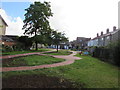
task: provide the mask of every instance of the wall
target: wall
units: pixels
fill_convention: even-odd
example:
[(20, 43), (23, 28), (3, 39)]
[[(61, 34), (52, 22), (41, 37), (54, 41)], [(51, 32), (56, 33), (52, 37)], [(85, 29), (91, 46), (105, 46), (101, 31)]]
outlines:
[(6, 30), (6, 26), (2, 20), (1, 19), (0, 17), (0, 35), (5, 35)]

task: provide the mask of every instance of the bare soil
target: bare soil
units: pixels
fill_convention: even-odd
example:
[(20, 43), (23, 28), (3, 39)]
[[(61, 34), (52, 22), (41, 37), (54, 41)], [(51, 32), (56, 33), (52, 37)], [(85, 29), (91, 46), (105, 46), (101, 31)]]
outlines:
[(3, 90), (5, 88), (81, 88), (82, 86), (78, 84), (71, 82), (68, 80), (62, 78), (54, 77), (43, 75), (38, 75), (34, 74), (36, 75), (20, 75), (12, 76), (7, 78), (3, 78), (2, 81), (2, 86)]
[(2, 67), (8, 67), (13, 66), (11, 67), (23, 66), (27, 66), (27, 62), (23, 59), (18, 60), (17, 63), (13, 63), (16, 59), (17, 58), (18, 58), (20, 57), (15, 57), (15, 58), (11, 58), (5, 59), (2, 60)]

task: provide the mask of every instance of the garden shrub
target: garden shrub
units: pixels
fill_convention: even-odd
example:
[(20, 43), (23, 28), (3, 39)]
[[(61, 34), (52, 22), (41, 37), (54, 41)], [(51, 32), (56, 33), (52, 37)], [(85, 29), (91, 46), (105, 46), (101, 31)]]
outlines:
[(24, 45), (21, 43), (17, 43), (17, 44), (12, 46), (14, 51), (22, 51), (24, 49)]
[(26, 50), (30, 50), (30, 46), (31, 47), (33, 43), (33, 39), (27, 36), (21, 36), (20, 38), (19, 36), (18, 42), (20, 42), (22, 44), (18, 46), (21, 47), (22, 45), (22, 49)]
[(2, 52), (9, 52), (13, 51), (13, 50), (12, 46), (2, 45)]

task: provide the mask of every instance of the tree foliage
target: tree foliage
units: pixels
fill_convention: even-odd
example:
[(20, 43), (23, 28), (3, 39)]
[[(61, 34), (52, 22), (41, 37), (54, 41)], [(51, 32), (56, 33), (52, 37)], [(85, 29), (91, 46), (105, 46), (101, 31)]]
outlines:
[(48, 22), (49, 17), (50, 17), (54, 14), (51, 12), (51, 8), (49, 7), (51, 7), (49, 2), (42, 2), (44, 3), (38, 2), (34, 2), (34, 4), (31, 4), (29, 8), (25, 9), (26, 12), (25, 17), (23, 29), (25, 30), (24, 34), (30, 34), (30, 35), (34, 34), (33, 39), (33, 40), (36, 44), (36, 51), (37, 49), (37, 43), (44, 44), (52, 45), (51, 44), (57, 45), (57, 52), (58, 50), (58, 46), (61, 42), (66, 41), (67, 41), (67, 38), (66, 38), (64, 33), (59, 32), (55, 31), (54, 30), (50, 28), (49, 21)]
[(42, 2), (44, 3), (38, 2), (34, 2), (34, 4), (31, 4), (29, 8), (25, 9), (26, 13), (25, 16), (25, 20), (23, 21), (24, 23), (23, 29), (25, 30), (24, 34), (32, 34), (30, 35), (34, 34), (35, 38), (36, 38), (37, 38), (37, 39), (35, 39), (36, 46), (36, 50), (37, 50), (38, 37), (39, 38), (41, 38), (41, 37), (46, 35), (51, 29), (50, 30), (49, 20), (48, 22), (49, 17), (53, 15), (53, 13), (51, 11), (50, 7), (51, 7), (49, 2)]
[(23, 48), (22, 46), (23, 49), (28, 49), (26, 50), (30, 49), (31, 45), (32, 47), (33, 39), (28, 37), (29, 36), (22, 36), (20, 37), (19, 37), (18, 41), (23, 44)]
[(59, 32), (55, 31), (53, 31), (52, 36), (52, 44), (57, 45), (57, 53), (58, 51), (58, 46), (60, 43), (64, 43), (64, 42), (68, 41), (68, 38), (66, 38), (64, 33)]

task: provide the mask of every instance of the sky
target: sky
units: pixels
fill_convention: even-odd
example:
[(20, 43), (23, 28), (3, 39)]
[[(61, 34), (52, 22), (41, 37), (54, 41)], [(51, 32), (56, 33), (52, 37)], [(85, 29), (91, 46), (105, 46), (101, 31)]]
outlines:
[[(70, 41), (74, 40), (78, 37), (94, 38), (98, 32), (100, 34), (102, 30), (105, 34), (106, 33), (106, 29), (109, 28), (111, 32), (113, 27), (114, 26), (118, 27), (118, 4), (119, 0), (45, 0), (46, 1), (50, 1), (51, 9), (53, 13), (53, 17), (50, 18), (50, 27), (54, 29), (63, 32), (65, 32)], [(24, 25), (23, 21), (24, 19), (25, 9), (29, 7), (29, 5), (35, 1), (35, 0), (1, 0), (0, 7), (1, 5), (0, 13), (7, 23), (8, 25), (6, 32), (6, 35), (23, 35), (24, 31), (23, 29), (22, 31), (22, 26)], [(36, 0), (43, 2), (44, 0)]]

